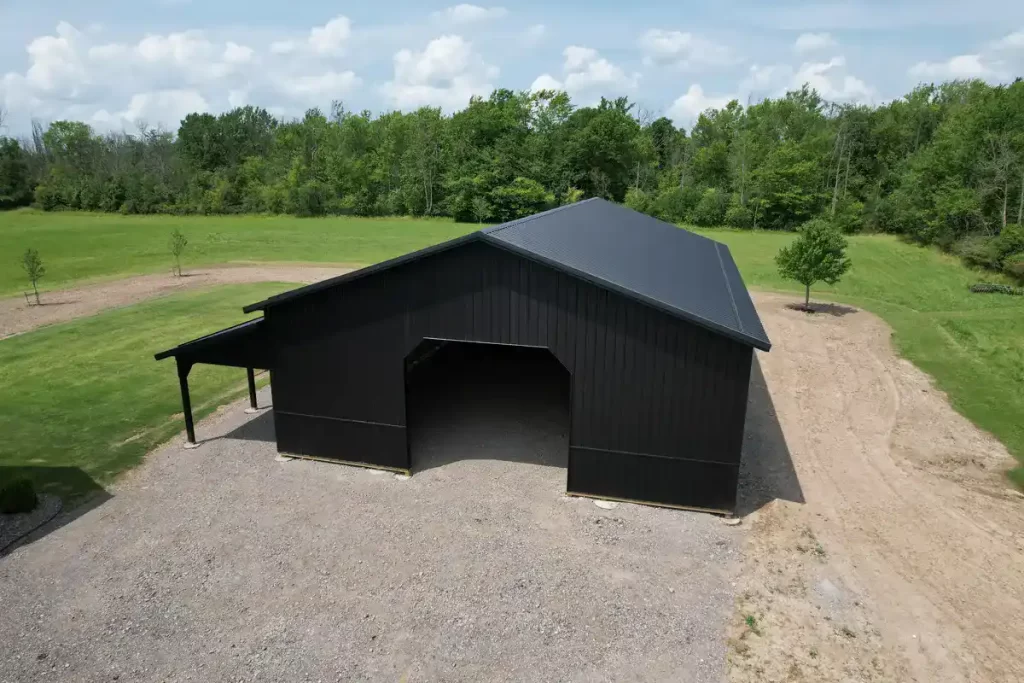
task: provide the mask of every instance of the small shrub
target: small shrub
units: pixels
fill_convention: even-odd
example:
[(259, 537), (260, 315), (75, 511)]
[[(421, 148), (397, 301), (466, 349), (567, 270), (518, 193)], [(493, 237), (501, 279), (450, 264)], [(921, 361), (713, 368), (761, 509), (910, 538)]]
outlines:
[(13, 480), (0, 488), (0, 513), (9, 514), (31, 512), (39, 502), (33, 484), (29, 479), (22, 478)]
[(28, 248), (24, 253), (22, 259), (22, 265), (25, 272), (32, 285), (35, 296), (35, 301), (38, 306), (40, 303), (40, 298), (37, 285), (38, 281), (45, 275), (46, 270), (40, 257), (38, 251), (32, 248)]
[(482, 223), (486, 221), (492, 211), (490, 205), (484, 197), (480, 196), (477, 196), (472, 199), (471, 207), (472, 212), (478, 223)]
[(1016, 287), (1009, 285), (994, 283), (979, 283), (970, 286), (970, 291), (974, 293), (998, 293), (1010, 295), (1016, 295), (1020, 296), (1024, 295), (1024, 288), (1020, 287)]
[(839, 206), (832, 220), (833, 225), (844, 234), (853, 234), (861, 231), (864, 223), (865, 215), (865, 208), (863, 203), (858, 201), (846, 201)]
[(649, 195), (644, 191), (638, 188), (630, 188), (626, 193), (624, 202), (627, 207), (636, 211), (644, 213), (650, 213), (651, 207), (651, 200)]
[(554, 203), (554, 197), (538, 182), (529, 178), (517, 177), (508, 185), (496, 187), (489, 194), (489, 203), (492, 217), (501, 222), (505, 222), (513, 220), (543, 211)]
[(758, 625), (756, 617), (753, 615), (747, 615), (744, 621), (749, 630), (755, 634), (760, 636), (760, 631)]
[(753, 214), (749, 207), (741, 205), (734, 196), (729, 205), (725, 213), (724, 220), (725, 224), (731, 227), (742, 229), (748, 229), (752, 227), (753, 221)]
[(660, 191), (652, 203), (652, 214), (659, 218), (671, 222), (685, 222), (689, 221), (694, 208), (701, 198), (701, 190), (694, 186), (688, 186), (684, 188), (673, 186)]
[(714, 188), (708, 188), (703, 193), (692, 214), (692, 222), (699, 226), (717, 226), (722, 224), (725, 219), (727, 199), (723, 193)]
[(569, 187), (564, 196), (562, 203), (567, 205), (581, 201), (584, 197), (584, 192), (580, 189), (573, 187)]
[(1020, 254), (1024, 254), (1024, 226), (1013, 224), (1008, 224), (1002, 230), (998, 236), (992, 240), (993, 248), (997, 257), (1003, 265), (1006, 259), (1012, 255)]
[(993, 238), (980, 235), (974, 235), (963, 238), (954, 244), (953, 250), (967, 265), (991, 269), (1000, 269), (1000, 259), (999, 254), (995, 246)]
[(1004, 256), (1003, 263), (1003, 271), (1008, 275), (1021, 281), (1024, 281), (1024, 251)]
[(181, 262), (181, 257), (188, 243), (186, 236), (176, 227), (172, 232), (169, 239), (169, 250), (174, 260), (172, 272), (178, 277), (182, 277)]

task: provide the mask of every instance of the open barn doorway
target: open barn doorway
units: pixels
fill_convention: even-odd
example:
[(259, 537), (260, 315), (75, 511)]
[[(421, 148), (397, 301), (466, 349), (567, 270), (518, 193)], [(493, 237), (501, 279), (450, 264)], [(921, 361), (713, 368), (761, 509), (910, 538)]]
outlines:
[(406, 407), (410, 463), (413, 474), (457, 464), (456, 470), (501, 479), (504, 474), (514, 477), (519, 463), (562, 469), (555, 474), (564, 488), (569, 448), (571, 375), (549, 350), (543, 348), (427, 339), (406, 358)]

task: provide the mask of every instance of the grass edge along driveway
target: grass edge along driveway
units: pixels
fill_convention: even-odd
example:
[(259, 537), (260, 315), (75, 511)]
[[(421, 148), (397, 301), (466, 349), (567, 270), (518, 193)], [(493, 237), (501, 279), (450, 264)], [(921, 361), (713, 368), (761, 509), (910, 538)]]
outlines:
[[(155, 362), (152, 354), (244, 319), (241, 307), (293, 286), (282, 282), (225, 286), (197, 292), (182, 293), (48, 327), (0, 341), (0, 430), (0, 472), (5, 477), (23, 474), (35, 480), (42, 491), (61, 495), (69, 508), (112, 481), (119, 474), (141, 462), (145, 454), (183, 429), (178, 382), (173, 360)], [(245, 373), (242, 369), (197, 365), (189, 376), (196, 419), (245, 394)]]

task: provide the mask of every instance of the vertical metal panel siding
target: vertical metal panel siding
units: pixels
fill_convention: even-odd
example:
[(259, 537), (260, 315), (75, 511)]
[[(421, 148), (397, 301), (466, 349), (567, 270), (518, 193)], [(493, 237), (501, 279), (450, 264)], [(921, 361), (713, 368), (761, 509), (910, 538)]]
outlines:
[[(740, 454), (752, 349), (632, 300), (484, 243), (471, 243), (271, 308), (265, 321), (276, 340), (273, 387), (280, 450), (352, 461), (410, 467), (404, 438), (405, 418), (404, 358), (425, 337), (548, 347), (573, 376), (571, 448), (569, 488), (578, 492), (705, 507), (732, 508)], [(675, 488), (654, 482), (667, 475), (695, 480)], [(633, 467), (648, 467), (649, 474), (625, 477), (620, 468), (628, 461)], [(701, 480), (718, 491), (698, 496)], [(318, 420), (326, 427), (310, 430), (311, 420)], [(667, 499), (665, 491), (677, 490), (677, 498)], [(651, 455), (674, 462), (649, 462)], [(708, 480), (709, 467), (717, 472)]]

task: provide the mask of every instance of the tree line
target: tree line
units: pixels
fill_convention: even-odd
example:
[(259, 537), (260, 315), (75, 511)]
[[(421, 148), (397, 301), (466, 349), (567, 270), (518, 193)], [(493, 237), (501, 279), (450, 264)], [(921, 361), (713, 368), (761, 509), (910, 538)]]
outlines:
[(827, 102), (809, 87), (747, 105), (736, 102), (703, 112), (688, 132), (622, 98), (576, 107), (565, 93), (498, 90), (449, 116), (429, 106), (413, 112), (354, 113), (335, 102), (327, 113), (311, 108), (300, 120), (279, 120), (260, 107), (246, 106), (219, 115), (189, 114), (174, 133), (142, 126), (137, 132), (98, 134), (83, 122), (65, 121), (36, 126), (25, 139), (0, 138), (0, 208), (32, 204), (46, 210), (76, 209), (134, 213), (283, 213), (306, 217), (331, 214), (445, 216), (472, 223), (505, 221), (585, 197), (604, 197), (673, 222), (788, 231), (818, 217), (844, 232), (889, 232), (959, 253), (972, 264), (1024, 275), (1024, 130), (1024, 81), (992, 87), (978, 80), (919, 86), (900, 99), (875, 107)]

